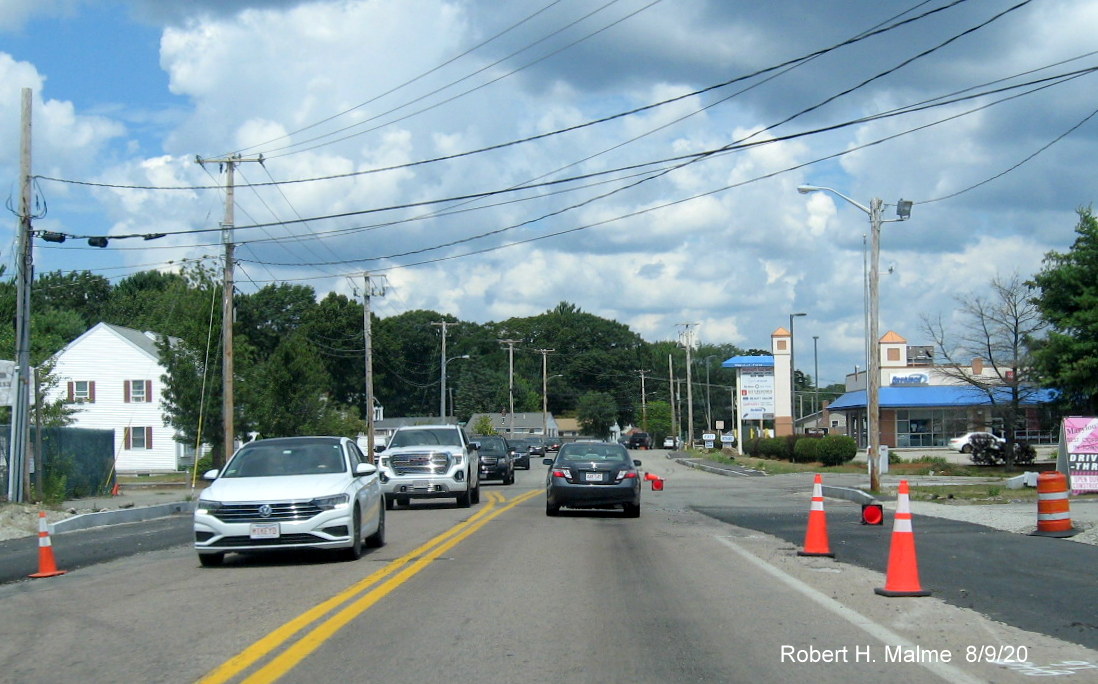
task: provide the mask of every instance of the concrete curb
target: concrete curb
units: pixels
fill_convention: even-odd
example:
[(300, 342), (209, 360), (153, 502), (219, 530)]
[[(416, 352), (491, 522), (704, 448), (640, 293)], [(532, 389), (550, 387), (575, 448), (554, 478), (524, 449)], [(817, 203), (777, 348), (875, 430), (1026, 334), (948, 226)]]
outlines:
[[(880, 502), (874, 496), (860, 489), (827, 485), (822, 485), (822, 492), (825, 497), (848, 500), (858, 504), (871, 504)], [(742, 473), (733, 473), (727, 469), (698, 462), (694, 460), (683, 458), (675, 458), (676, 462), (689, 467), (711, 473), (727, 476), (735, 475), (743, 477)]]
[(51, 534), (57, 534), (116, 524), (146, 521), (158, 518), (192, 513), (194, 509), (194, 502), (177, 502), (148, 506), (97, 512), (77, 515), (54, 523), (49, 526)]

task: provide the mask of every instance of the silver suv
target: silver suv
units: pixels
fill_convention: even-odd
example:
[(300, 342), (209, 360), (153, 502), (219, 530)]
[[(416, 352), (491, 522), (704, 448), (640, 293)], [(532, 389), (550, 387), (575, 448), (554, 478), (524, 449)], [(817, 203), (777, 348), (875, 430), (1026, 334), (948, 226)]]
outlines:
[(416, 425), (397, 428), (385, 447), (377, 447), (382, 486), (387, 508), (391, 509), (396, 505), (407, 505), (412, 498), (456, 498), (458, 506), (467, 507), (480, 502), (478, 443), (470, 441), (462, 428), (454, 425)]

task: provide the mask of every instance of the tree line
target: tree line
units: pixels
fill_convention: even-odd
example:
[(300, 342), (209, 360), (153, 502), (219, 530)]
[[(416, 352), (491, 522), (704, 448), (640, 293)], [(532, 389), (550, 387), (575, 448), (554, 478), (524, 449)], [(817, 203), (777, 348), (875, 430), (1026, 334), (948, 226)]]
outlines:
[[(466, 421), (472, 413), (505, 411), (509, 408), (508, 352), (500, 340), (515, 340), (513, 391), (515, 411), (542, 410), (542, 350), (553, 350), (547, 357), (547, 406), (554, 415), (578, 416), (595, 429), (653, 421), (650, 431), (671, 434), (672, 404), (687, 395), (682, 391), (673, 399), (668, 378), (672, 371), (678, 385), (685, 377), (685, 351), (674, 341), (647, 342), (623, 324), (587, 313), (567, 301), (538, 315), (480, 324), (433, 311), (417, 310), (372, 320), (374, 390), (387, 416), (431, 416), (439, 414), (442, 329), (447, 330), (447, 386), (453, 393), (446, 412)], [(234, 353), (236, 434), (258, 433), (267, 437), (308, 433), (355, 434), (365, 426), (365, 351), (362, 303), (334, 292), (319, 298), (311, 286), (282, 283), (235, 295)], [(36, 366), (100, 321), (161, 334), (165, 414), (183, 440), (221, 445), (221, 282), (214, 270), (190, 265), (177, 274), (146, 270), (114, 283), (89, 271), (48, 273), (37, 276), (32, 290), (31, 361)], [(1098, 219), (1086, 208), (1078, 210), (1075, 241), (1068, 251), (1047, 253), (1041, 271), (1030, 279), (995, 279), (989, 295), (962, 297), (965, 320), (961, 336), (952, 336), (940, 320), (924, 316), (925, 329), (947, 360), (968, 349), (997, 369), (1015, 409), (1029, 387), (1052, 387), (1060, 391), (1060, 412), (1098, 412)], [(702, 344), (693, 350), (693, 393), (696, 432), (719, 420), (731, 421), (734, 370), (722, 368), (720, 362), (735, 355), (769, 354), (769, 350), (743, 349), (731, 344)], [(14, 322), (16, 309), (14, 282), (0, 281), (0, 312)], [(0, 348), (14, 359), (14, 325), (0, 327)], [(794, 377), (798, 393), (813, 390), (813, 378), (798, 370)], [(821, 388), (821, 397), (832, 398), (842, 387)], [(643, 370), (645, 398), (640, 398)], [(984, 382), (959, 376), (958, 381)]]

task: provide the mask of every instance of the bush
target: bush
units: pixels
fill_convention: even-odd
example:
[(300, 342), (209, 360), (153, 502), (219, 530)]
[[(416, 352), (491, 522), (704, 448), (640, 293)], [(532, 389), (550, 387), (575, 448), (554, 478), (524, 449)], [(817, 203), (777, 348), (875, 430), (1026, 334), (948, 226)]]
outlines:
[(795, 441), (794, 452), (794, 462), (801, 463), (810, 463), (818, 460), (818, 445), (821, 439), (815, 438), (802, 438)]
[(837, 466), (853, 460), (857, 452), (857, 444), (852, 437), (844, 435), (828, 435), (818, 440), (817, 453), (818, 460), (825, 466)]
[(758, 455), (762, 458), (778, 460), (776, 459), (788, 458), (787, 451), (786, 440), (782, 438), (761, 438), (758, 443), (759, 453)]

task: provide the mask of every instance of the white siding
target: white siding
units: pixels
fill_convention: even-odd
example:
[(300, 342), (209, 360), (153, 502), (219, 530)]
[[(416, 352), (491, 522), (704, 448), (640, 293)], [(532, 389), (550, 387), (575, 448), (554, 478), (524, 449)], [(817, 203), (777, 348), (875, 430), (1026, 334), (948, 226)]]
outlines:
[[(176, 470), (178, 448), (174, 438), (174, 431), (166, 422), (161, 409), (162, 384), (161, 377), (164, 371), (157, 360), (107, 326), (99, 323), (56, 355), (54, 375), (60, 381), (48, 396), (49, 400), (67, 397), (69, 381), (94, 381), (94, 402), (80, 403), (72, 427), (114, 430), (116, 469), (120, 472), (160, 472)], [(125, 449), (125, 428), (152, 427), (152, 449)], [(125, 402), (125, 383), (132, 380), (146, 380), (151, 382), (150, 402)]]

